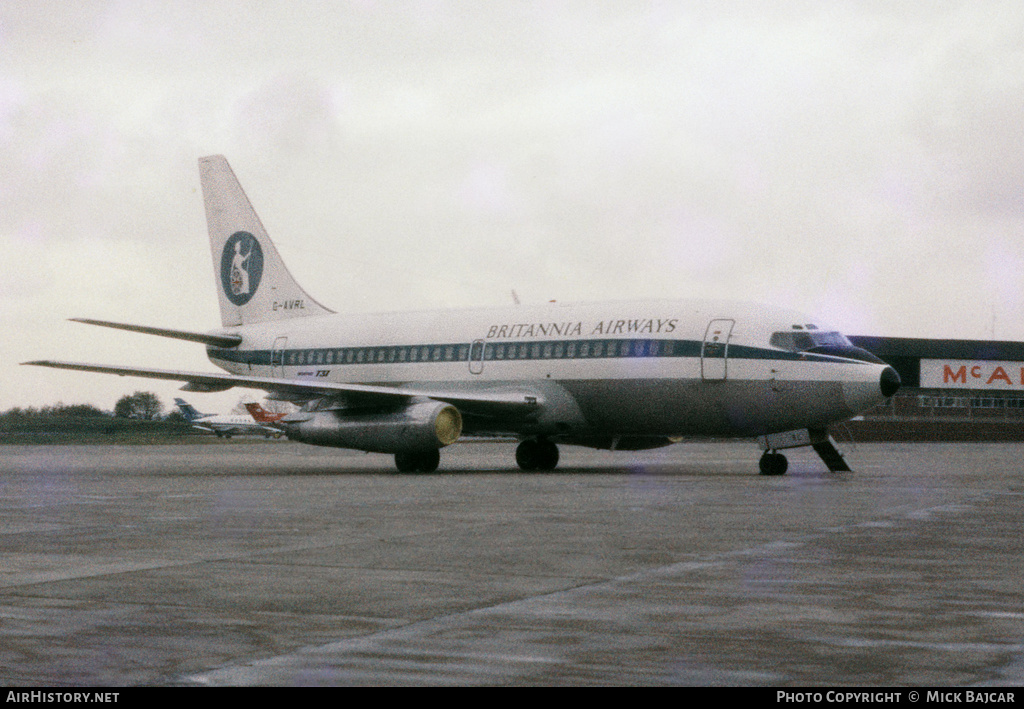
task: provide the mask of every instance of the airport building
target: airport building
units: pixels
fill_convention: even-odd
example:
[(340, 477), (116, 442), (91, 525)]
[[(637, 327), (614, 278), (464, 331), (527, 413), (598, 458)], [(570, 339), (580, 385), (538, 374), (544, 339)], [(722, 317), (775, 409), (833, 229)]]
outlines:
[(874, 354), (895, 368), (901, 377), (903, 386), (892, 399), (851, 422), (839, 426), (834, 434), (838, 439), (869, 440), (1024, 440), (1024, 342), (852, 336), (850, 341)]

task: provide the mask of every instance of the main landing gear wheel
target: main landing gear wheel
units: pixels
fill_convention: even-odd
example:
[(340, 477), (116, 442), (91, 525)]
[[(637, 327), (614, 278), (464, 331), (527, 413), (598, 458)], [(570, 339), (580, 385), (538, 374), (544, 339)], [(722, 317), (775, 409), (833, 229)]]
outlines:
[(430, 473), (436, 471), (439, 465), (440, 459), (439, 449), (430, 451), (418, 453), (395, 453), (395, 463), (399, 472), (406, 473)]
[(759, 463), (760, 471), (760, 475), (773, 476), (780, 476), (786, 473), (788, 466), (788, 462), (785, 456), (779, 453), (766, 451), (762, 456)]
[(556, 444), (546, 440), (525, 440), (518, 445), (516, 452), (516, 462), (523, 471), (552, 470), (557, 466), (559, 459), (559, 452)]

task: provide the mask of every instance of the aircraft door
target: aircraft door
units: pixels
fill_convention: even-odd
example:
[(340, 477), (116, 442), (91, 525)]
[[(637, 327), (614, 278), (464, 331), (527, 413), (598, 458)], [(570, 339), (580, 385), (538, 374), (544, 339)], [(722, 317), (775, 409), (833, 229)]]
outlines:
[(271, 353), (270, 366), (271, 364), (271, 377), (283, 378), (284, 355), (288, 337), (281, 336), (275, 339)]
[(469, 361), (469, 369), (472, 374), (481, 374), (483, 370), (486, 346), (485, 341), (481, 339), (477, 339), (472, 342), (470, 350)]
[(721, 381), (727, 379), (728, 353), (729, 340), (735, 321), (731, 319), (715, 319), (710, 322), (706, 330), (701, 351), (701, 367), (702, 379), (706, 381)]

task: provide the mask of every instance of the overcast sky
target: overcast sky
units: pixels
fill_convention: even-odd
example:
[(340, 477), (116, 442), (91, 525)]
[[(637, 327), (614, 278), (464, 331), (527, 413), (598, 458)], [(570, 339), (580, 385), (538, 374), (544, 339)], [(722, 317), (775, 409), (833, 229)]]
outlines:
[[(126, 392), (153, 390), (169, 405), (177, 384), (22, 367), (17, 362), (47, 358), (213, 371), (202, 346), (66, 322), (78, 316), (205, 331), (220, 325), (196, 162), (201, 155), (225, 154), (294, 275), (312, 296), (339, 312), (512, 304), (513, 288), (524, 302), (723, 296), (802, 309), (850, 334), (1024, 339), (1024, 3), (1007, 2), (702, 2), (348, 1), (326, 2), (53, 2), (5, 0), (0, 8), (0, 313), (3, 329), (0, 407), (89, 402), (109, 409)], [(190, 397), (200, 409), (225, 410), (240, 399), (240, 391)]]

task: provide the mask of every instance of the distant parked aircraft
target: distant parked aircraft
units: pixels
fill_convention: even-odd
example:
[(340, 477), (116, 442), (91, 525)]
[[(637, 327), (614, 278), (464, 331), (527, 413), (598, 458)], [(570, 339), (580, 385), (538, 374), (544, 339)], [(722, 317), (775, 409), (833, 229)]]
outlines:
[(175, 403), (186, 420), (196, 429), (214, 433), (219, 437), (229, 438), (233, 435), (254, 434), (279, 437), (283, 434), (280, 429), (267, 425), (256, 420), (254, 416), (247, 415), (202, 414), (182, 398), (176, 398)]
[(264, 424), (271, 425), (279, 421), (288, 414), (282, 413), (274, 413), (266, 410), (257, 402), (243, 404), (256, 422)]

